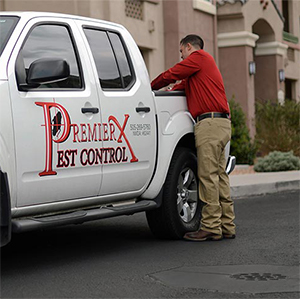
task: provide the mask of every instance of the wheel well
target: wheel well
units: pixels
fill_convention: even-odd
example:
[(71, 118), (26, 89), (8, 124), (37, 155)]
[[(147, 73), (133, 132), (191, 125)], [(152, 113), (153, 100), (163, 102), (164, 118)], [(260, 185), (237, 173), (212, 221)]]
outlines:
[(10, 241), (11, 237), (11, 211), (10, 196), (8, 184), (7, 174), (0, 171), (0, 226), (1, 232), (0, 239), (1, 247), (5, 245)]
[(177, 147), (182, 147), (189, 148), (196, 154), (195, 138), (193, 133), (189, 133), (181, 138), (177, 145)]

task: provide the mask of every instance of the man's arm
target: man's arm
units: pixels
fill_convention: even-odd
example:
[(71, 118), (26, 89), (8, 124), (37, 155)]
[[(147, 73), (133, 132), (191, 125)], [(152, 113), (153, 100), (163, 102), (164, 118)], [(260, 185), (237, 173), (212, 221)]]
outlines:
[(164, 74), (166, 73), (163, 73), (161, 74), (151, 82), (151, 86), (152, 90), (158, 90), (170, 84), (171, 83), (177, 82), (175, 81), (177, 80), (168, 81), (164, 78)]
[(182, 61), (178, 63), (173, 67), (159, 75), (157, 78), (152, 81), (151, 86), (153, 90), (157, 90), (163, 87), (168, 85), (168, 84), (176, 82), (178, 80), (183, 80), (194, 74), (196, 72), (200, 70), (201, 68), (198, 61), (196, 56), (197, 52), (195, 54), (193, 53), (188, 57)]
[(171, 91), (180, 90), (185, 90), (186, 81), (185, 80), (181, 80), (181, 82), (177, 84), (174, 85), (171, 89)]

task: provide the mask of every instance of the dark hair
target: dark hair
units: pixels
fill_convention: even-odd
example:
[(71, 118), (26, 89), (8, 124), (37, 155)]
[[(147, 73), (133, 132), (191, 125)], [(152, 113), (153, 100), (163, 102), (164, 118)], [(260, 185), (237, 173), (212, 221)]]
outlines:
[(200, 36), (192, 34), (190, 34), (183, 38), (180, 42), (180, 44), (185, 46), (189, 43), (195, 47), (199, 47), (201, 49), (205, 48), (204, 47), (204, 42)]

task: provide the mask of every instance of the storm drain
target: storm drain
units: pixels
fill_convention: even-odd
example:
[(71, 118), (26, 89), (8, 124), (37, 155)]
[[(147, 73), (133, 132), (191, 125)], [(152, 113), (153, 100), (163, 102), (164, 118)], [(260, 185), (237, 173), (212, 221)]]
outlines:
[(262, 273), (264, 274), (256, 273), (243, 273), (241, 274), (235, 274), (230, 276), (231, 278), (239, 280), (256, 281), (263, 281), (274, 280), (285, 279), (288, 277), (280, 274)]
[(273, 293), (300, 292), (299, 266), (287, 266), (265, 265), (230, 265), (226, 266), (211, 266), (189, 267), (182, 267), (152, 274), (150, 276), (155, 279), (166, 285), (177, 288), (177, 287), (192, 288), (231, 293), (250, 293), (254, 294), (265, 293)]

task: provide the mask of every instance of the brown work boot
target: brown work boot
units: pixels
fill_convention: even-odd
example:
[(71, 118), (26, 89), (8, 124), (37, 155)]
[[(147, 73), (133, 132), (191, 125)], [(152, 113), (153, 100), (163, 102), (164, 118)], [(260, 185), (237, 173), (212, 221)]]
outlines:
[(236, 235), (234, 234), (224, 234), (223, 232), (223, 238), (226, 239), (235, 239)]
[(183, 238), (186, 240), (191, 241), (199, 242), (208, 241), (217, 241), (222, 239), (222, 235), (215, 234), (210, 232), (204, 231), (200, 229), (199, 231), (186, 233)]

